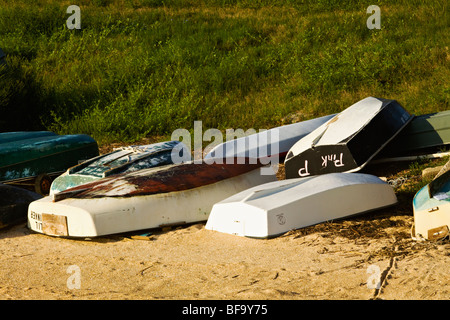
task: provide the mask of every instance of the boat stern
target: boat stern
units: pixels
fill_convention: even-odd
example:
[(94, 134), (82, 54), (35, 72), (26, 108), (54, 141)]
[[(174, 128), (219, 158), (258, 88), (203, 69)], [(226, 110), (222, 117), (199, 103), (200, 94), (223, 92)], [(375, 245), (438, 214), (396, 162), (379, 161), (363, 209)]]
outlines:
[(224, 203), (219, 202), (213, 206), (204, 229), (245, 237), (260, 238), (269, 238), (269, 232), (267, 214), (265, 210), (243, 203), (238, 203), (234, 202)]
[(316, 146), (313, 148), (308, 149), (295, 156), (291, 152), (286, 158), (285, 163), (285, 174), (287, 179), (298, 178), (338, 172), (350, 172), (358, 169), (358, 165), (355, 161), (351, 152), (346, 144), (339, 143), (334, 145)]
[(436, 240), (444, 238), (449, 234), (450, 216), (450, 199), (443, 200), (439, 200), (429, 196), (428, 187), (426, 186), (416, 193), (413, 200), (414, 222), (412, 234), (412, 237), (417, 240)]
[(53, 197), (49, 196), (30, 203), (28, 210), (28, 228), (36, 232), (52, 236), (67, 237), (90, 237), (97, 236), (97, 232), (92, 215), (85, 208), (70, 205), (70, 200), (68, 204), (63, 202), (56, 203), (52, 201)]

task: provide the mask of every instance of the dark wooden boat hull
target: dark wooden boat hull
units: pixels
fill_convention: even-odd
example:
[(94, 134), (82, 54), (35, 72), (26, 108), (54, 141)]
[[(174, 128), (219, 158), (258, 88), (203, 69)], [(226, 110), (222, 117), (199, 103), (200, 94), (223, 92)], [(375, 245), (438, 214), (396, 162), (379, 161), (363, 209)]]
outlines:
[(0, 184), (0, 229), (15, 225), (19, 223), (25, 222), (27, 218), (27, 213), (29, 204), (33, 201), (40, 199), (42, 196), (36, 193), (29, 191), (25, 189), (13, 186), (8, 185)]

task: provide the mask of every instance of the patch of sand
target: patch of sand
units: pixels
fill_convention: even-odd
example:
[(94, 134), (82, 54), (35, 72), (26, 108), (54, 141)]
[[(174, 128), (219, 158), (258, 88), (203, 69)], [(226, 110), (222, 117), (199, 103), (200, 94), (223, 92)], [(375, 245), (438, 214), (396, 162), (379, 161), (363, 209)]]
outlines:
[(108, 299), (162, 299), (169, 300), (200, 299), (238, 300), (255, 299), (283, 300), (290, 299), (448, 299), (450, 295), (450, 249), (450, 243), (446, 240), (434, 243), (413, 241), (408, 234), (414, 217), (407, 215), (390, 215), (386, 212), (378, 212), (363, 217), (323, 224), (290, 232), (273, 239), (251, 239), (205, 230), (204, 222), (166, 231), (156, 230), (148, 240), (133, 240), (129, 234), (81, 240), (58, 238), (34, 233), (22, 224), (0, 232), (0, 299)]

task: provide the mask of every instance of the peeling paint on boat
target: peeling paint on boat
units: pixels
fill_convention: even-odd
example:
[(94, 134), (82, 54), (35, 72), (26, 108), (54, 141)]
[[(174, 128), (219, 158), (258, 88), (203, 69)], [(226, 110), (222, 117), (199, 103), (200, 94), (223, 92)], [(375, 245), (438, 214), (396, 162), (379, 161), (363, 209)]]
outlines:
[(87, 176), (75, 174), (73, 175), (69, 175), (65, 172), (59, 176), (54, 180), (53, 180), (50, 191), (50, 195), (58, 192), (61, 190), (65, 190), (72, 187), (92, 182), (98, 179), (97, 177)]
[[(50, 194), (54, 194), (74, 187), (106, 177), (123, 173), (137, 172), (144, 169), (173, 164), (172, 155), (174, 148), (180, 149), (184, 152), (189, 152), (187, 147), (181, 141), (166, 141), (147, 145), (131, 146), (119, 148), (108, 154), (99, 156), (73, 167), (68, 169), (66, 173), (55, 179), (51, 187)], [(87, 179), (82, 179), (83, 175)]]
[[(54, 236), (83, 237), (92, 237), (143, 229), (156, 228), (166, 225), (182, 224), (202, 221), (206, 221), (213, 204), (238, 192), (257, 185), (276, 180), (276, 175), (260, 175), (260, 165), (229, 164), (217, 165), (187, 163), (167, 166), (161, 168), (145, 169), (134, 173), (122, 174), (112, 177), (104, 178), (92, 183), (67, 190), (31, 203), (29, 207), (28, 218), (30, 228), (34, 231)], [(56, 215), (63, 221), (61, 228), (67, 230), (64, 235), (44, 230), (45, 221), (38, 218), (41, 213)]]
[(12, 180), (16, 180), (25, 177), (30, 177), (37, 176), (36, 172), (31, 170), (30, 168), (25, 168), (21, 171), (14, 170), (6, 171), (4, 174), (3, 180), (5, 181)]
[(109, 191), (104, 192), (104, 196), (109, 197), (122, 196), (120, 195), (129, 194), (135, 192), (139, 189), (139, 187), (133, 184), (118, 180), (117, 180), (112, 183), (112, 184)]
[(52, 132), (39, 131), (37, 132), (12, 132), (0, 133), (0, 181), (5, 182), (9, 182), (20, 179), (33, 178), (41, 174), (60, 174), (72, 166), (77, 164), (81, 161), (94, 157), (99, 153), (97, 144), (94, 139), (86, 135), (66, 135), (60, 136)]
[[(125, 151), (115, 152), (108, 156), (104, 158), (103, 157), (101, 162), (92, 164), (76, 172), (80, 175), (100, 177), (104, 177), (106, 172), (111, 169), (125, 165), (131, 161), (135, 160), (136, 156), (132, 157), (129, 152)], [(130, 172), (139, 170), (151, 167), (163, 163), (169, 164), (171, 157), (171, 150), (150, 158), (143, 159), (137, 162), (133, 163), (133, 166), (127, 168), (122, 172)]]
[[(120, 174), (110, 177), (104, 178), (94, 182), (78, 186), (59, 193), (63, 197), (64, 193), (70, 194), (71, 198), (95, 198), (108, 196), (127, 197), (179, 191), (190, 189), (210, 184), (240, 175), (259, 168), (263, 165), (261, 164), (208, 164), (204, 162), (198, 164), (191, 162), (186, 163), (176, 164), (161, 167), (140, 170), (135, 172)], [(125, 187), (126, 185), (134, 187)]]

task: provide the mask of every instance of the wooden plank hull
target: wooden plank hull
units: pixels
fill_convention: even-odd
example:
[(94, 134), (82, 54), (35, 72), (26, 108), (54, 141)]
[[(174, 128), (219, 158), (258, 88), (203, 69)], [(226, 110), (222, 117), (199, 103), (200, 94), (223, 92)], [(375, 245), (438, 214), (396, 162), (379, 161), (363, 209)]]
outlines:
[(155, 228), (170, 224), (181, 224), (202, 221), (206, 221), (213, 204), (233, 194), (262, 183), (276, 180), (275, 175), (260, 175), (260, 165), (213, 165), (188, 163), (150, 169), (146, 169), (136, 172), (103, 179), (83, 186), (76, 187), (31, 203), (29, 207), (28, 216), (29, 227), (34, 231), (55, 236), (80, 237), (91, 237), (137, 230)]
[(228, 198), (214, 205), (209, 217), (205, 229), (242, 236), (260, 238), (270, 238), (289, 231), (332, 220), (339, 219), (394, 205), (397, 201), (393, 188), (377, 177), (365, 174), (353, 173), (333, 173), (323, 175), (272, 182), (249, 189)]
[(286, 178), (295, 178), (337, 172), (354, 172), (361, 169), (414, 118), (399, 104), (395, 100), (391, 100), (369, 97), (354, 104), (297, 142), (289, 151), (286, 157), (285, 166)]
[(27, 219), (27, 213), (29, 204), (34, 201), (43, 197), (36, 193), (20, 188), (8, 185), (0, 184), (0, 229), (15, 225), (19, 223), (25, 222)]
[(0, 133), (0, 182), (7, 183), (12, 183), (34, 178), (41, 174), (54, 175), (59, 175), (68, 168), (77, 164), (81, 161), (97, 156), (99, 153), (97, 143), (90, 137), (86, 135), (65, 135), (61, 136), (53, 133), (43, 132), (32, 133), (26, 132), (18, 132), (16, 133)]
[(147, 145), (123, 147), (112, 152), (88, 160), (69, 169), (53, 181), (50, 190), (50, 195), (90, 182), (121, 173), (131, 172), (144, 169), (171, 164), (173, 164), (172, 157), (172, 152), (189, 152), (186, 146), (182, 143), (178, 141), (168, 141)]

